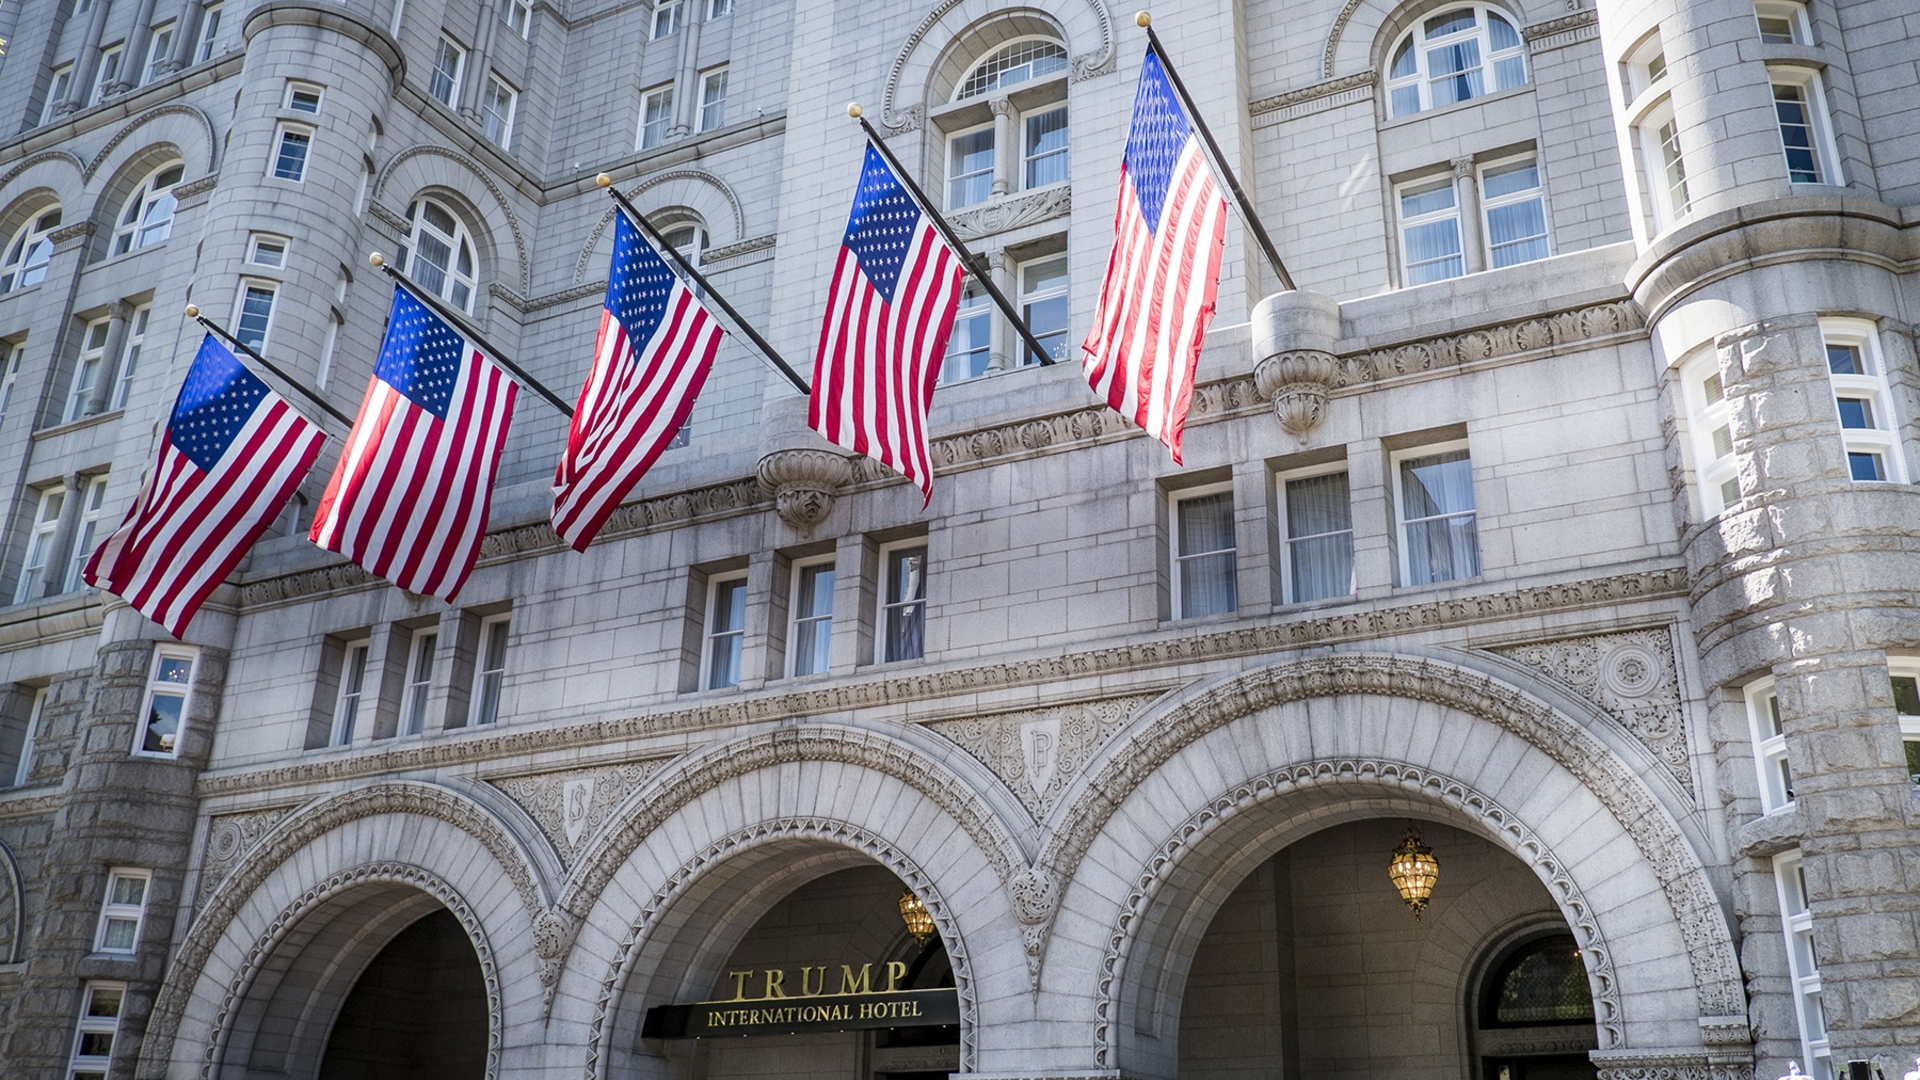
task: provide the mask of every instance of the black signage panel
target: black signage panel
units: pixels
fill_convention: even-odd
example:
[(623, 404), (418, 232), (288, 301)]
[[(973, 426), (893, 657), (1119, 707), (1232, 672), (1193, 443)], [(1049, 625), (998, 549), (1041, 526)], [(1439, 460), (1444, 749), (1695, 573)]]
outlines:
[(705, 1002), (657, 1006), (647, 1011), (642, 1036), (652, 1038), (743, 1036), (872, 1029), (946, 1026), (959, 1024), (957, 993), (953, 988), (812, 997)]

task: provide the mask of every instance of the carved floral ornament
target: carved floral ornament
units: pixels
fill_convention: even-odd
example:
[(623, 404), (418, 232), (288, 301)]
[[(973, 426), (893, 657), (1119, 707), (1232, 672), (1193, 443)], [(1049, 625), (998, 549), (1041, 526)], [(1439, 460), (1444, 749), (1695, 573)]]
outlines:
[(831, 512), (837, 493), (852, 481), (853, 469), (845, 455), (823, 450), (807, 449), (789, 449), (772, 452), (759, 460), (756, 473), (761, 490), (774, 499), (776, 513), (789, 525), (804, 531), (825, 520)]

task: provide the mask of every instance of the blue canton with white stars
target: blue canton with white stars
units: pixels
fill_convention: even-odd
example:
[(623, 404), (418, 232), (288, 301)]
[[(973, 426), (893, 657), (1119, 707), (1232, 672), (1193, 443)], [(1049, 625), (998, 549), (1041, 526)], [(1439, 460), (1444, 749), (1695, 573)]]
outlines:
[(1125, 153), (1125, 167), (1139, 201), (1142, 215), (1149, 230), (1157, 234), (1163, 208), (1169, 196), (1175, 169), (1192, 130), (1178, 102), (1156, 51), (1150, 47), (1146, 54), (1137, 90), (1130, 133)]
[(623, 213), (617, 214), (612, 267), (605, 305), (622, 324), (627, 334), (634, 359), (638, 360), (638, 351), (654, 334), (665, 315), (676, 277), (666, 260), (642, 237)]
[(188, 371), (169, 423), (171, 444), (203, 471), (211, 471), (270, 391), (262, 380), (244, 368), (231, 351), (208, 334)]
[(853, 206), (843, 244), (857, 256), (860, 267), (881, 297), (891, 303), (908, 249), (921, 217), (915, 203), (876, 149), (870, 143), (866, 150), (860, 185)]
[(377, 376), (419, 406), (443, 421), (448, 415), (452, 394), (460, 371), (466, 340), (402, 286), (396, 286), (388, 327), (375, 370)]

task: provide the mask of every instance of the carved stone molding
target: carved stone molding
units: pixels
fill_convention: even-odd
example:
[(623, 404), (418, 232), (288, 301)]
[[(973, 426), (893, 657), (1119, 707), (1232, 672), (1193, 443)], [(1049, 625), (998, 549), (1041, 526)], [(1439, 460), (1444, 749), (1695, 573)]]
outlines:
[(1342, 368), (1337, 385), (1343, 387), (1389, 380), (1396, 377), (1445, 369), (1496, 358), (1636, 331), (1644, 326), (1637, 304), (1624, 299), (1548, 315), (1538, 316), (1342, 356)]
[(1597, 1051), (1592, 1056), (1599, 1080), (1755, 1080), (1754, 1066), (1751, 1062), (1714, 1062), (1705, 1050), (1687, 1048), (1674, 1049)]
[(1064, 184), (1030, 192), (1000, 198), (985, 205), (949, 215), (950, 223), (962, 240), (973, 240), (1065, 216), (1071, 211), (1071, 189)]
[(25, 924), (25, 898), (18, 866), (11, 851), (4, 842), (0, 842), (0, 935), (0, 963), (9, 965), (20, 962)]
[(194, 905), (197, 911), (229, 875), (238, 861), (294, 809), (290, 805), (214, 816), (208, 822), (206, 843)]
[(1308, 350), (1297, 350), (1263, 358), (1255, 368), (1254, 381), (1261, 394), (1271, 400), (1276, 416), (1284, 430), (1298, 438), (1310, 433), (1324, 422), (1328, 396), (1339, 370), (1338, 360), (1330, 353)]
[(86, 167), (77, 157), (68, 151), (55, 149), (41, 151), (31, 155), (9, 168), (4, 174), (0, 174), (0, 195), (10, 202), (17, 194), (8, 190), (9, 185), (18, 177), (35, 166), (51, 161), (58, 162), (69, 166), (82, 175), (83, 183), (86, 176)]
[(191, 106), (175, 103), (156, 107), (140, 114), (121, 127), (101, 148), (83, 169), (83, 180), (90, 183), (103, 164), (138, 128), (169, 116), (183, 116), (198, 124), (207, 142), (209, 156), (205, 169), (210, 173), (214, 167), (214, 155), (219, 144), (214, 124), (204, 112)]
[(759, 488), (774, 500), (776, 512), (790, 526), (805, 531), (825, 520), (832, 510), (837, 493), (851, 481), (853, 472), (847, 456), (835, 452), (812, 449), (786, 449), (767, 454), (759, 460), (756, 471)]
[[(528, 246), (520, 221), (504, 191), (494, 179), (490, 170), (482, 167), (470, 157), (453, 148), (435, 144), (420, 144), (402, 150), (387, 161), (376, 178), (369, 203), (377, 207), (387, 184), (405, 162), (419, 156), (435, 156), (447, 159), (475, 179), (493, 199), (514, 246), (518, 270), (518, 292), (523, 296), (531, 293), (531, 268), (528, 256)], [(410, 222), (400, 227), (403, 236), (411, 226)], [(457, 191), (457, 187), (442, 185)]]
[(1060, 795), (1095, 751), (1114, 735), (1137, 710), (1158, 695), (1146, 694), (929, 723), (925, 726), (952, 741), (998, 776), (1037, 822), (1046, 817)]
[(709, 266), (741, 258), (754, 253), (773, 250), (777, 244), (777, 237), (774, 233), (751, 238), (733, 244), (707, 249), (701, 260)]
[(1598, 37), (1598, 8), (1588, 8), (1568, 15), (1524, 26), (1521, 32), (1529, 47), (1529, 51), (1534, 55)]
[[(729, 185), (716, 174), (698, 168), (676, 168), (652, 174), (625, 192), (628, 199), (639, 205), (643, 204), (642, 195), (652, 188), (675, 181), (688, 181), (705, 185), (717, 191), (730, 211), (734, 236), (742, 236), (745, 231), (745, 221), (739, 198)], [(609, 206), (589, 234), (577, 259), (573, 279), (574, 284), (581, 283), (600, 239), (612, 224), (620, 208)], [(774, 237), (768, 236), (731, 245), (727, 249), (731, 258), (731, 248), (763, 241), (771, 247)]]
[(1249, 112), (1252, 117), (1262, 117), (1268, 114), (1281, 113), (1279, 119), (1284, 120), (1371, 98), (1376, 78), (1375, 72), (1369, 70), (1325, 81), (1306, 87), (1249, 102)]
[(1508, 647), (1491, 650), (1533, 668), (1546, 677), (1570, 689), (1607, 712), (1654, 756), (1671, 777), (1692, 795), (1694, 786), (1671, 633), (1666, 627)]
[(579, 769), (488, 780), (527, 812), (551, 844), (564, 866), (570, 869), (582, 842), (594, 834), (616, 806), (656, 771), (666, 758)]
[[(908, 36), (890, 67), (882, 99), (881, 118), (884, 126), (896, 132), (918, 129), (924, 123), (925, 107), (922, 102), (903, 107), (901, 100), (903, 76), (913, 55), (943, 18), (964, 0), (938, 0)], [(1076, 82), (1117, 71), (1118, 52), (1112, 18), (1103, 0), (1081, 0), (1098, 23), (1100, 31), (1100, 45), (1096, 51), (1075, 56), (1071, 65), (1071, 79)]]

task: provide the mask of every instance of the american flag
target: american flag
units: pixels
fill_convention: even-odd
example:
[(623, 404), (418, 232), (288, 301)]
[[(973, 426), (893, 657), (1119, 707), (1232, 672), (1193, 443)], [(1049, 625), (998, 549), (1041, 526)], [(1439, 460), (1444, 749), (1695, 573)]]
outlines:
[(577, 550), (585, 550), (605, 521), (664, 450), (685, 421), (710, 372), (721, 334), (718, 324), (652, 246), (644, 241), (623, 213), (616, 220), (612, 268), (592, 369), (580, 396), (556, 479), (552, 522), (557, 533)]
[(1194, 132), (1173, 91), (1157, 52), (1148, 48), (1138, 85), (1115, 219), (1115, 241), (1090, 333), (1083, 344), (1085, 372), (1092, 387), (1109, 405), (1167, 446), (1176, 462), (1181, 461), (1181, 440), (1202, 341), (1214, 314), (1224, 240), (1225, 203)]
[(930, 502), (932, 475), (926, 417), (959, 300), (963, 273), (960, 260), (917, 206), (876, 149), (868, 145), (858, 189), (829, 290), (828, 305), (817, 354), (810, 406), (810, 425), (833, 443), (873, 458), (912, 479)]
[(452, 600), (470, 574), (485, 530), (492, 488), (518, 388), (501, 367), (403, 287), (396, 286), (386, 334), (366, 395), (319, 508), (310, 535), (318, 545), (343, 554), (407, 590)]
[(189, 369), (160, 444), (157, 462), (144, 478), (141, 492), (120, 527), (93, 553), (82, 573), (87, 583), (124, 597), (129, 604), (179, 638), (205, 599), (229, 575), (261, 533), (273, 522), (320, 452), (327, 436), (240, 364), (233, 354), (209, 333)]

